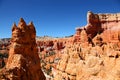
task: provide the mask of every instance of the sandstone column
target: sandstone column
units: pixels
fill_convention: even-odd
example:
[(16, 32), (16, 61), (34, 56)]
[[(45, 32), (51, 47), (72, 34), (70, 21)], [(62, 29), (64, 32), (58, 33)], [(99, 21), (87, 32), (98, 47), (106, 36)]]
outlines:
[(21, 18), (17, 28), (16, 24), (13, 25), (12, 30), (11, 46), (10, 48), (8, 61), (6, 65), (6, 73), (4, 74), (6, 79), (15, 80), (45, 80), (45, 77), (41, 69), (40, 65), (40, 61), (37, 51), (37, 47), (35, 37), (36, 39), (36, 31), (34, 26), (32, 22), (31, 22), (27, 25), (23, 19)]

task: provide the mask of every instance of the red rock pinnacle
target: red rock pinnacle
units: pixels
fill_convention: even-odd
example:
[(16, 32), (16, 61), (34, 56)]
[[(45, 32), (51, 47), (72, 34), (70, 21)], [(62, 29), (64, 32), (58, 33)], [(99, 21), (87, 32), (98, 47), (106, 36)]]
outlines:
[(13, 24), (12, 31), (11, 46), (10, 48), (8, 61), (5, 68), (6, 68), (6, 70), (5, 75), (4, 73), (6, 79), (15, 80), (45, 80), (45, 77), (41, 69), (40, 65), (40, 61), (37, 51), (37, 47), (35, 37), (36, 37), (36, 33), (35, 28), (33, 24), (34, 23), (31, 23), (28, 25), (27, 26), (25, 22), (22, 17), (19, 22), (18, 27), (17, 27), (15, 23)]

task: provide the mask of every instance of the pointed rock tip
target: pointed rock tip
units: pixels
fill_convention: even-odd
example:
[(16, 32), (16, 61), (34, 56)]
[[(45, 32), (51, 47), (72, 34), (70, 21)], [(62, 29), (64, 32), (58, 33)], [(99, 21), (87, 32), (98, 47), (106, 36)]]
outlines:
[(20, 22), (25, 22), (23, 18), (20, 18)]
[(31, 23), (30, 21), (28, 25), (33, 25), (33, 24), (32, 20)]
[(23, 18), (20, 18), (20, 20), (18, 24), (18, 27), (21, 28), (26, 26), (26, 23)]
[(26, 23), (23, 18), (20, 18), (19, 24), (22, 23), (24, 23), (26, 26)]
[(94, 13), (92, 11), (88, 11), (87, 13)]
[(13, 24), (13, 27), (17, 27), (15, 21)]
[(34, 25), (32, 21), (30, 22), (29, 22), (28, 26), (30, 27), (34, 27)]
[(12, 31), (14, 31), (17, 27), (15, 22), (14, 22), (12, 27)]

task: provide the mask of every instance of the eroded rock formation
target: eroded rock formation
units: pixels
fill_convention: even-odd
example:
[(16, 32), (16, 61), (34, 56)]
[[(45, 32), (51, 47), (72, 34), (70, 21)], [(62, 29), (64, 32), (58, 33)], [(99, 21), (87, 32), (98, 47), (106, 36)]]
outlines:
[[(87, 16), (87, 25), (81, 28), (81, 27), (76, 29), (76, 33), (75, 36), (81, 33), (82, 29), (86, 29), (86, 31), (89, 37), (94, 38), (97, 34), (101, 34), (104, 41), (107, 42), (118, 42), (120, 34), (120, 13), (113, 13), (115, 14), (111, 13), (96, 14), (92, 13), (94, 12), (88, 11)], [(107, 36), (110, 38), (105, 37)]]
[(97, 45), (93, 47), (89, 45), (89, 46), (84, 48), (80, 43), (74, 43), (74, 45), (70, 45), (66, 46), (64, 50), (64, 54), (62, 56), (61, 60), (59, 61), (56, 69), (53, 68), (54, 80), (63, 80), (61, 79), (70, 80), (112, 80), (116, 79), (118, 80), (120, 79), (119, 75), (119, 69), (118, 67), (120, 66), (119, 63), (120, 57), (120, 52), (117, 48), (119, 48), (119, 46), (117, 46), (116, 48), (112, 48), (114, 47), (118, 44), (109, 43), (111, 44), (104, 44), (101, 46), (97, 46)]
[[(115, 14), (110, 13), (102, 14), (95, 14), (89, 11), (87, 15), (87, 17), (88, 21), (87, 19), (88, 24), (85, 26), (87, 34), (91, 34), (91, 37), (94, 37), (98, 32), (99, 34), (102, 33), (101, 35), (102, 35), (104, 41), (107, 42), (118, 42), (118, 36), (120, 35), (119, 30), (120, 32), (120, 13), (115, 13), (117, 14), (113, 13)], [(106, 38), (107, 35), (109, 38)]]
[(119, 78), (120, 72), (119, 74), (120, 68), (119, 70), (120, 63), (119, 65), (120, 57), (120, 40), (119, 42), (120, 36), (120, 14), (95, 14), (91, 12), (88, 12), (87, 17), (87, 21), (88, 23), (85, 27), (79, 28), (76, 29), (76, 33), (73, 38), (74, 42), (73, 44), (67, 44), (64, 49), (63, 52), (64, 53), (56, 68), (53, 68), (54, 80), (120, 80), (120, 76)]
[(48, 75), (47, 78), (48, 79), (52, 77), (53, 76), (52, 71), (53, 66), (55, 69), (57, 65), (57, 64), (60, 59), (62, 55), (62, 52), (65, 46), (68, 39), (64, 38), (64, 39), (57, 38), (59, 39), (45, 40), (39, 40), (37, 41), (38, 51), (41, 61), (41, 64), (42, 68), (46, 75)]
[(34, 26), (32, 22), (31, 22), (27, 25), (23, 19), (21, 18), (17, 28), (16, 24), (13, 25), (12, 30), (11, 47), (10, 45), (9, 56), (8, 61), (4, 69), (2, 70), (1, 75), (1, 79), (8, 80), (45, 80), (45, 77), (41, 69), (40, 65), (40, 61), (37, 51), (37, 47), (35, 37), (36, 39), (36, 31)]

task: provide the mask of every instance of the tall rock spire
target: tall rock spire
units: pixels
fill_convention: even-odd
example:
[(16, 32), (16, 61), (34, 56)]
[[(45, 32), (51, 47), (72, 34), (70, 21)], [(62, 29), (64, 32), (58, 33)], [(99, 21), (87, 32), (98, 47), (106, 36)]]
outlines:
[[(33, 29), (32, 29), (27, 25), (26, 25), (25, 21), (21, 18), (19, 23), (18, 26), (18, 28), (14, 23), (12, 30), (11, 46), (9, 52), (9, 56), (8, 61), (5, 67), (6, 67), (5, 70), (6, 68), (6, 73), (8, 72), (7, 76), (5, 73), (4, 77), (5, 79), (14, 80), (45, 80), (45, 77), (41, 69), (40, 65), (40, 61), (37, 51), (37, 47), (35, 39), (35, 37), (30, 36), (33, 34), (35, 36), (36, 36), (35, 34), (37, 33), (33, 32), (35, 29), (35, 27), (31, 25)], [(26, 27), (28, 28), (25, 28)], [(11, 76), (13, 77), (10, 77)]]

